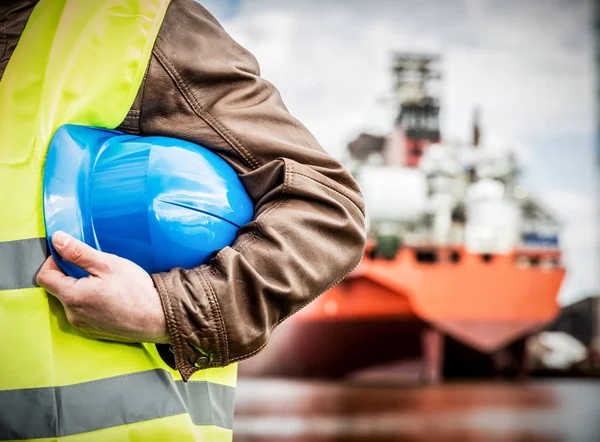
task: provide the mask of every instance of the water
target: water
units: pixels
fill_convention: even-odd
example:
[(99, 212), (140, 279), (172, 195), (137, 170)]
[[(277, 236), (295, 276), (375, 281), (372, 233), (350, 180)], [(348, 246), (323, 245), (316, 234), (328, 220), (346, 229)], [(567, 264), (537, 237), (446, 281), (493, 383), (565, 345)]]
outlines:
[(508, 383), (496, 382), (477, 382), (447, 384), (436, 386), (409, 386), (391, 383), (303, 382), (242, 379), (239, 384), (237, 402), (234, 438), (235, 442), (314, 442), (454, 441), (467, 442), (477, 441), (600, 442), (600, 380), (549, 380)]

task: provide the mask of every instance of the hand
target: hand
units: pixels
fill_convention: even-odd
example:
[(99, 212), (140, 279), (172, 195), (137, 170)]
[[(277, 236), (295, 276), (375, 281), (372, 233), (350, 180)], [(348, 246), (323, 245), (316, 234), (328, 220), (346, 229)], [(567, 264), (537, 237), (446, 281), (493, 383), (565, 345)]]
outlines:
[(132, 262), (114, 255), (98, 251), (63, 232), (56, 232), (52, 238), (53, 245), (63, 258), (90, 273), (88, 277), (77, 279), (65, 275), (51, 256), (46, 260), (37, 276), (37, 282), (51, 294), (58, 298), (64, 307), (67, 318), (71, 324), (83, 330), (94, 338), (128, 342), (141, 342), (168, 343), (170, 339), (160, 297), (149, 274)]

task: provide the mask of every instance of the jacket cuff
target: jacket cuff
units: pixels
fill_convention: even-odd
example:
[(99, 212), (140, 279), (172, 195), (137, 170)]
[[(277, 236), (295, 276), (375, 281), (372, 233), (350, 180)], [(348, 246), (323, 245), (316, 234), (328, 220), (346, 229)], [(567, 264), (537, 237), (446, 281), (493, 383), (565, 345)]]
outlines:
[[(170, 272), (160, 273), (151, 275), (160, 297), (165, 315), (169, 333), (171, 338), (171, 346), (176, 368), (181, 375), (184, 382), (187, 382), (192, 375), (197, 371), (201, 369), (208, 368), (215, 365), (211, 363), (211, 358), (201, 350), (191, 345), (186, 338), (185, 334), (181, 327), (182, 321), (179, 310), (179, 298), (173, 295), (176, 291), (172, 284), (177, 280), (172, 273), (182, 269), (175, 269)], [(202, 285), (194, 284), (195, 292)]]

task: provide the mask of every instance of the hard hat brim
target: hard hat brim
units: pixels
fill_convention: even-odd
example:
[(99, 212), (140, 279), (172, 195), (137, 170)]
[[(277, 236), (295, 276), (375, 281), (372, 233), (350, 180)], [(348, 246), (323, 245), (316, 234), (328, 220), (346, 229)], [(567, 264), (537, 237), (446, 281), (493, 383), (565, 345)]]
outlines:
[(88, 276), (87, 272), (63, 259), (52, 244), (51, 238), (53, 234), (59, 230), (66, 232), (75, 238), (98, 249), (98, 243), (95, 235), (91, 216), (89, 192), (90, 188), (91, 171), (102, 147), (107, 141), (115, 136), (115, 131), (71, 125), (65, 125), (56, 130), (48, 149), (44, 168), (43, 185), (43, 208), (46, 233), (51, 254), (58, 266), (68, 275), (78, 278)]

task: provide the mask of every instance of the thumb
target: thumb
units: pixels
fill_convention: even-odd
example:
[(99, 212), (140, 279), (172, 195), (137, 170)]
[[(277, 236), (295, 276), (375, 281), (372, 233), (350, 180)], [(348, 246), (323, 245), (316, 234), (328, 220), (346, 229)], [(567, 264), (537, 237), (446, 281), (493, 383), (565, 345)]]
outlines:
[(70, 292), (72, 288), (77, 280), (65, 275), (57, 265), (52, 257), (48, 257), (42, 266), (36, 277), (36, 282), (42, 287), (52, 294), (60, 294)]
[(108, 272), (107, 255), (76, 239), (63, 231), (56, 231), (52, 237), (52, 243), (62, 258), (77, 266), (93, 275), (99, 275)]

